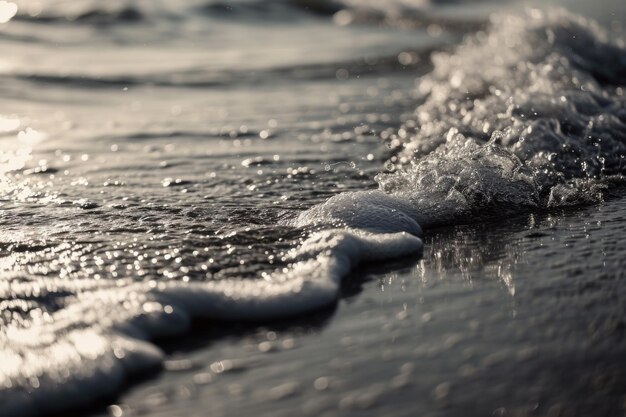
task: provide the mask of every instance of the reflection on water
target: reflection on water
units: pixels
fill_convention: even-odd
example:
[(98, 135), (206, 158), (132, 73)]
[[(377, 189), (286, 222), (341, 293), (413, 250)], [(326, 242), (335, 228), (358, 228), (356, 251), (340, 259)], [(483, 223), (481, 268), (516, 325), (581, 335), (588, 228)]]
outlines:
[(524, 214), (504, 224), (498, 219), (477, 224), (465, 225), (433, 230), (431, 234), (427, 239), (427, 248), (424, 258), (416, 267), (414, 274), (420, 277), (421, 281), (426, 283), (430, 280), (445, 280), (452, 276), (459, 276), (469, 284), (489, 280), (501, 282), (511, 296), (515, 296), (515, 281), (513, 272), (522, 255), (515, 233), (528, 227), (528, 220)]
[[(24, 122), (16, 115), (0, 115), (0, 207), (7, 206), (8, 201), (31, 201), (34, 196), (45, 194), (49, 184), (41, 183), (30, 184), (29, 179), (21, 179), (22, 176), (26, 176), (32, 173), (42, 172), (46, 164), (45, 160), (39, 161), (39, 165), (32, 169), (23, 170), (32, 160), (34, 147), (46, 138), (46, 134), (29, 126), (24, 126)], [(43, 199), (42, 202), (46, 203), (50, 199)], [(12, 173), (17, 175), (8, 175)]]

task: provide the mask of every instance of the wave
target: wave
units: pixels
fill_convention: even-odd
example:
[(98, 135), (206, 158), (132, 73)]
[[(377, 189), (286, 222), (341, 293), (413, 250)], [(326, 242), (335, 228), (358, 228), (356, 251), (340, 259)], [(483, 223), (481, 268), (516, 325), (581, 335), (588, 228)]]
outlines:
[(119, 1), (111, 2), (103, 7), (101, 3), (88, 0), (73, 2), (53, 1), (44, 3), (25, 1), (19, 4), (18, 12), (13, 19), (19, 21), (42, 24), (85, 24), (100, 25), (127, 24), (143, 22), (146, 17), (141, 7), (139, 7), (131, 1)]
[[(349, 225), (364, 215), (358, 207), (374, 204), (378, 210), (395, 210), (426, 227), (472, 221), (481, 217), (599, 202), (610, 187), (625, 182), (626, 160), (626, 101), (623, 86), (626, 82), (626, 50), (623, 43), (613, 41), (594, 23), (562, 11), (529, 10), (524, 16), (494, 16), (490, 32), (479, 32), (453, 52), (433, 55), (434, 70), (420, 81), (418, 88), (424, 102), (395, 134), (386, 139), (395, 152), (388, 165), (392, 171), (377, 175), (380, 191), (355, 193), (349, 197), (338, 196), (300, 216), (295, 223), (300, 226), (325, 223)], [(350, 211), (345, 208), (347, 199), (353, 200)]]
[(496, 210), (515, 211), (522, 207), (546, 208), (600, 201), (604, 190), (615, 182), (623, 182), (626, 165), (626, 100), (622, 86), (626, 83), (626, 50), (623, 43), (613, 41), (595, 24), (562, 11), (542, 12), (533, 9), (523, 16), (494, 17), (493, 30), (470, 39), (453, 54), (440, 54), (433, 57), (434, 71), (420, 83), (419, 90), (427, 99), (390, 141), (398, 154), (392, 159), (398, 172), (378, 176), (381, 190), (408, 198), (423, 214), (437, 209), (437, 215), (421, 220), (426, 223), (440, 223), (441, 207), (447, 205), (445, 221), (461, 221), (470, 216)]
[(441, 6), (485, 2), (485, 0), (388, 0), (384, 1), (324, 0), (282, 0), (278, 1), (246, 0), (231, 0), (227, 1), (211, 0), (199, 0), (189, 1), (182, 5), (178, 3), (135, 0), (121, 0), (111, 1), (106, 4), (92, 0), (78, 0), (70, 2), (62, 0), (39, 2), (23, 0), (13, 20), (38, 24), (79, 25), (101, 26), (150, 24), (161, 21), (183, 22), (191, 18), (225, 19), (245, 21), (256, 21), (291, 22), (295, 19), (308, 17), (333, 18), (340, 24), (352, 23), (381, 24), (405, 27), (422, 26), (431, 23), (437, 23), (454, 28), (456, 23), (474, 24), (473, 20), (463, 21), (431, 16), (426, 12), (434, 6)]
[(435, 202), (454, 206), (455, 218), (497, 209), (514, 210), (518, 207), (554, 207), (602, 200), (602, 190), (613, 182), (623, 181), (626, 168), (626, 100), (623, 87), (626, 82), (626, 50), (623, 43), (613, 41), (596, 24), (562, 11), (543, 12), (532, 10), (522, 17), (494, 17), (492, 32), (478, 34), (453, 53), (433, 56), (434, 70), (418, 87), (427, 99), (416, 111), (414, 118), (406, 122), (394, 139), (399, 154), (392, 162), (397, 163), (398, 172), (378, 177), (382, 190), (404, 195), (424, 210)]
[(150, 340), (187, 330), (192, 317), (203, 317), (222, 320), (264, 320), (302, 313), (337, 302), (341, 279), (359, 263), (422, 253), (421, 228), (471, 221), (481, 216), (544, 209), (601, 200), (603, 190), (624, 179), (626, 147), (626, 102), (623, 89), (626, 67), (626, 49), (589, 21), (562, 11), (542, 12), (532, 10), (522, 16), (495, 16), (490, 31), (478, 33), (453, 52), (433, 56), (434, 70), (417, 85), (424, 101), (396, 133), (385, 138), (396, 153), (389, 162), (390, 172), (378, 176), (379, 190), (343, 193), (296, 216), (290, 223), (300, 227), (315, 227), (306, 240), (285, 255), (287, 266), (256, 280), (229, 279), (205, 282), (169, 282), (17, 277), (0, 282), (0, 298), (8, 311), (29, 311), (33, 296), (49, 300), (63, 299), (49, 313), (29, 318), (25, 326), (20, 319), (4, 322), (0, 334), (0, 407), (5, 415), (34, 415), (58, 413), (86, 404), (120, 390), (127, 376), (162, 364), (163, 354)]
[(192, 68), (175, 72), (132, 75), (59, 74), (46, 72), (30, 73), (17, 69), (9, 73), (0, 74), (0, 82), (12, 83), (16, 80), (38, 84), (81, 89), (87, 88), (118, 89), (128, 87), (140, 87), (144, 86), (170, 88), (216, 88), (237, 85), (256, 85), (260, 83), (270, 83), (275, 84), (284, 80), (291, 82), (295, 80), (320, 80), (337, 79), (339, 70), (354, 77), (385, 75), (412, 70), (418, 73), (424, 73), (432, 68), (427, 57), (434, 51), (436, 47), (427, 47), (408, 51), (397, 51), (407, 54), (424, 57), (424, 60), (416, 59), (411, 62), (399, 62), (397, 54), (325, 63), (315, 63), (275, 67), (264, 69), (214, 70), (206, 68)]
[(100, 26), (139, 24), (164, 20), (177, 21), (195, 16), (218, 19), (227, 19), (279, 20), (288, 21), (298, 12), (303, 14), (330, 15), (342, 9), (341, 5), (332, 1), (302, 1), (290, 0), (269, 2), (263, 1), (212, 1), (200, 0), (190, 1), (185, 4), (156, 3), (148, 1), (118, 0), (109, 2), (105, 5), (94, 0), (81, 0), (70, 2), (56, 0), (43, 3), (26, 1), (22, 3), (14, 20), (42, 24), (74, 24)]

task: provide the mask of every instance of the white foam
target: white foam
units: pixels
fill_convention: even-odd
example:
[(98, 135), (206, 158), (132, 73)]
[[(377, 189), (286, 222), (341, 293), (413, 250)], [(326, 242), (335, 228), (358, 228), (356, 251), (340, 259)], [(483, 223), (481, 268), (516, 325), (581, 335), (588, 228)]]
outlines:
[(387, 194), (378, 190), (357, 192), (347, 192), (337, 195), (299, 215), (293, 224), (300, 227), (312, 225), (330, 225), (356, 228), (376, 232), (390, 233), (397, 232), (406, 232), (421, 237), (422, 229), (415, 219), (419, 216), (416, 207), (408, 200), (400, 196)]
[[(380, 260), (420, 253), (423, 246), (420, 239), (408, 233), (374, 233), (352, 229), (332, 229), (315, 233), (300, 246), (290, 253), (292, 263), (284, 270), (259, 280), (229, 280), (189, 283), (160, 283), (156, 285), (119, 280), (113, 285), (104, 283), (100, 289), (83, 293), (77, 292), (64, 308), (49, 316), (32, 321), (27, 328), (13, 323), (0, 331), (0, 408), (6, 416), (27, 416), (60, 412), (85, 405), (101, 397), (112, 394), (121, 388), (127, 376), (159, 365), (164, 357), (159, 349), (147, 341), (156, 337), (171, 336), (188, 330), (190, 317), (245, 321), (255, 321), (296, 315), (334, 303), (338, 298), (341, 281), (354, 267), (367, 260)], [(1, 292), (10, 293), (11, 287), (4, 287)], [(59, 284), (71, 287), (70, 281)], [(16, 292), (23, 292), (25, 288), (16, 288)]]
[(403, 133), (390, 137), (390, 144), (399, 151), (393, 159), (398, 172), (377, 177), (382, 189), (413, 202), (420, 215), (416, 220), (424, 227), (434, 224), (465, 222), (481, 215), (586, 203), (602, 200), (603, 189), (617, 181), (623, 181), (626, 170), (626, 97), (623, 92), (626, 81), (626, 48), (623, 41), (610, 36), (595, 23), (562, 10), (543, 11), (532, 9), (521, 15), (493, 15), (491, 30), (469, 37), (455, 52), (433, 54), (433, 72), (419, 80), (418, 92), (425, 100), (401, 127)]

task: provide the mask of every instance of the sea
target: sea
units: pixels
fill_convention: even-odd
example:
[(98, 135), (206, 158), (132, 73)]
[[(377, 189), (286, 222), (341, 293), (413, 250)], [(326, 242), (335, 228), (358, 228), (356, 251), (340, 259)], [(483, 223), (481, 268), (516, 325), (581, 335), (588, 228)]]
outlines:
[(616, 416), (626, 413), (626, 24), (624, 0), (376, 0), (0, 0), (0, 417), (79, 416)]

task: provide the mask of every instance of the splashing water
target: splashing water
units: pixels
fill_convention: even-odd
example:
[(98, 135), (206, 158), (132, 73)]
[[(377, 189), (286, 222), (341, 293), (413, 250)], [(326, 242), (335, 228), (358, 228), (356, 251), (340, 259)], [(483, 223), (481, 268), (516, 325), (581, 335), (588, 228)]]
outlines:
[(622, 42), (613, 42), (594, 23), (561, 11), (544, 12), (532, 10), (523, 16), (494, 16), (490, 32), (481, 32), (467, 41), (453, 54), (439, 54), (434, 57), (434, 71), (420, 82), (418, 89), (426, 100), (400, 130), (402, 134), (390, 140), (399, 153), (393, 160), (398, 166), (398, 173), (379, 175), (381, 190), (410, 198), (422, 214), (422, 224), (439, 224), (465, 220), (472, 216), (496, 210), (515, 211), (526, 208), (552, 207), (600, 201), (607, 185), (623, 182), (626, 165), (626, 100), (623, 87), (626, 77), (626, 51)]

